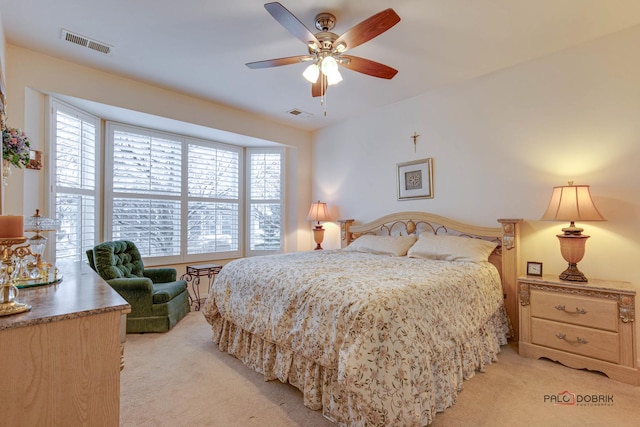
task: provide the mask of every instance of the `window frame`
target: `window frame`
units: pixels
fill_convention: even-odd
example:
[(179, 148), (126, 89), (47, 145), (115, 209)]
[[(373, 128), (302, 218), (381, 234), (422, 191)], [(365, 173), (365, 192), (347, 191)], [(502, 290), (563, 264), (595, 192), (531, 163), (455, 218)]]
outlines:
[[(87, 122), (91, 122), (95, 127), (95, 187), (92, 193), (95, 207), (94, 218), (95, 227), (94, 238), (98, 240), (102, 239), (101, 230), (103, 206), (102, 190), (103, 186), (102, 177), (103, 163), (102, 159), (103, 133), (101, 118), (71, 105), (56, 98), (48, 96), (46, 99), (48, 114), (45, 115), (45, 125), (48, 132), (48, 152), (53, 154), (46, 158), (47, 172), (44, 177), (46, 192), (46, 205), (51, 218), (57, 220), (57, 196), (58, 192), (57, 179), (57, 112), (61, 111), (66, 114)], [(45, 252), (46, 259), (57, 260), (57, 240), (55, 234), (51, 233)], [(87, 259), (85, 248), (81, 248), (79, 256), (83, 262)], [(79, 190), (76, 194), (83, 194)]]
[[(113, 121), (105, 121), (105, 157), (104, 163), (105, 176), (103, 181), (104, 193), (104, 211), (111, 214), (105, 214), (103, 225), (105, 239), (110, 241), (113, 237), (113, 223), (112, 218), (114, 193), (113, 184), (113, 174), (105, 172), (113, 170), (113, 157), (114, 153), (113, 132), (118, 130), (181, 142), (181, 188), (180, 195), (176, 197), (166, 196), (154, 196), (153, 199), (179, 200), (181, 205), (180, 244), (180, 254), (168, 256), (143, 256), (146, 266), (178, 264), (243, 257), (244, 250), (243, 244), (246, 231), (242, 213), (244, 201), (244, 167), (245, 159), (244, 148), (209, 140), (200, 139), (186, 136)], [(187, 250), (188, 222), (188, 211), (189, 201), (199, 198), (189, 197), (188, 190), (188, 148), (189, 144), (206, 146), (230, 151), (237, 152), (239, 157), (238, 190), (238, 249), (234, 251), (216, 252), (188, 255)]]
[[(284, 252), (285, 238), (286, 210), (285, 212), (286, 202), (286, 177), (285, 173), (286, 169), (286, 150), (280, 147), (268, 148), (261, 147), (259, 148), (247, 148), (245, 157), (246, 171), (246, 184), (247, 194), (245, 200), (245, 215), (246, 219), (245, 224), (245, 257), (275, 254)], [(251, 186), (252, 182), (251, 175), (251, 154), (255, 154), (266, 153), (271, 154), (276, 153), (280, 154), (281, 159), (280, 166), (280, 196), (279, 200), (280, 208), (280, 246), (278, 250), (251, 250), (251, 232), (250, 228), (251, 214), (251, 208), (253, 204), (272, 203), (277, 199), (273, 199), (269, 202), (261, 201), (255, 201), (251, 198)]]

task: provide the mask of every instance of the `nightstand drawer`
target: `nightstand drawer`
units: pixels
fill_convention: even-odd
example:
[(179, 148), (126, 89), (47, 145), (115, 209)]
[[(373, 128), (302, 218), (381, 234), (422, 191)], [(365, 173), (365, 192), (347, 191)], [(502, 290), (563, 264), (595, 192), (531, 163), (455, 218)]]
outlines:
[(531, 343), (589, 357), (614, 363), (620, 363), (619, 350), (619, 338), (617, 333), (593, 329), (557, 322), (536, 318), (531, 318)]
[(617, 332), (618, 330), (618, 304), (616, 301), (590, 297), (535, 290), (531, 290), (531, 316), (541, 318), (575, 324), (588, 327), (592, 327)]

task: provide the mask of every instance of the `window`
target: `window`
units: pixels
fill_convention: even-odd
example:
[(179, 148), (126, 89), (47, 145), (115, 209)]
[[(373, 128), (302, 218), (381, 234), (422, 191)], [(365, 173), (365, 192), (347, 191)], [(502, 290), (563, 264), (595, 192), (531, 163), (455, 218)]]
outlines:
[(251, 254), (282, 251), (283, 231), (284, 191), (283, 187), (284, 177), (284, 152), (280, 150), (269, 150), (247, 149), (249, 193), (248, 214), (249, 227), (248, 234), (248, 254)]
[[(86, 251), (100, 241), (125, 239), (134, 241), (147, 265), (206, 261), (282, 251), (284, 236), (284, 150), (280, 148), (245, 148), (112, 122), (101, 123), (101, 119), (82, 112), (56, 100), (51, 100), (52, 164), (50, 169), (56, 217), (61, 223), (61, 230), (56, 234), (55, 259), (86, 260)], [(101, 149), (102, 138), (105, 148)]]
[(137, 129), (109, 123), (107, 127), (110, 167), (105, 170), (112, 172), (106, 174), (107, 195), (106, 204), (108, 214), (105, 218), (110, 226), (107, 232), (115, 240), (130, 240), (134, 242), (143, 257), (166, 257), (179, 256), (181, 251), (181, 197), (182, 141), (170, 139), (165, 135), (154, 134)]
[(109, 139), (108, 161), (106, 189), (107, 222), (107, 233), (114, 239), (128, 239), (134, 241), (143, 257), (165, 258), (161, 261), (172, 262), (187, 260), (211, 259), (211, 253), (220, 258), (240, 256), (240, 223), (241, 167), (242, 149), (235, 147), (108, 122), (106, 134)]
[(52, 118), (52, 130), (53, 154), (52, 159), (55, 176), (51, 177), (55, 215), (60, 224), (60, 228), (56, 233), (55, 243), (49, 247), (55, 251), (57, 260), (68, 260), (79, 261), (86, 258), (85, 251), (94, 245), (98, 234), (99, 190), (98, 171), (99, 135), (98, 130), (99, 119), (53, 100), (51, 104)]
[(239, 250), (240, 229), (240, 152), (203, 145), (188, 144), (188, 191), (187, 254), (198, 254), (212, 252), (226, 252)]

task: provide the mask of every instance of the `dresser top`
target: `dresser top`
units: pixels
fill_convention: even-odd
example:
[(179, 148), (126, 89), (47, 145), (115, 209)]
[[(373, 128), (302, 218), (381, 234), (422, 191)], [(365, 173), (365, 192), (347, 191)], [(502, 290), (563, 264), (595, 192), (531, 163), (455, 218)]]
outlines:
[(541, 277), (535, 276), (519, 276), (517, 280), (529, 283), (548, 285), (553, 285), (576, 289), (591, 290), (614, 291), (619, 291), (623, 293), (636, 295), (636, 287), (630, 282), (610, 280), (595, 279), (591, 279), (587, 282), (577, 282), (560, 280), (557, 275), (545, 275)]
[(84, 262), (65, 262), (57, 264), (63, 278), (59, 283), (42, 286), (20, 289), (17, 301), (31, 305), (31, 310), (23, 313), (0, 317), (0, 330), (23, 327), (42, 323), (46, 323), (112, 311), (130, 312), (130, 305), (101, 278)]

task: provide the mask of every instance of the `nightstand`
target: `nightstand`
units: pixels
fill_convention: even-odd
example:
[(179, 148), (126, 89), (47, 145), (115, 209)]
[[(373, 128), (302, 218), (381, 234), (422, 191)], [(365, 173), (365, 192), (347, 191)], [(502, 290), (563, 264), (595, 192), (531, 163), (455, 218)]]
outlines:
[(635, 299), (636, 292), (628, 282), (622, 282), (590, 279), (588, 283), (563, 281), (554, 276), (546, 276), (540, 277), (526, 276), (518, 278), (519, 312), (519, 354), (525, 357), (539, 358), (544, 357), (561, 363), (572, 368), (593, 370), (602, 372), (612, 379), (634, 385), (640, 385), (640, 378), (636, 357)]

